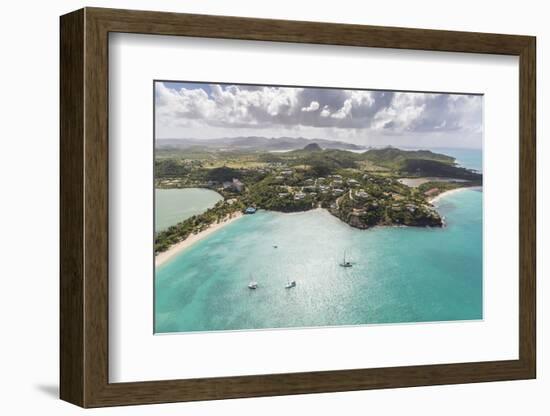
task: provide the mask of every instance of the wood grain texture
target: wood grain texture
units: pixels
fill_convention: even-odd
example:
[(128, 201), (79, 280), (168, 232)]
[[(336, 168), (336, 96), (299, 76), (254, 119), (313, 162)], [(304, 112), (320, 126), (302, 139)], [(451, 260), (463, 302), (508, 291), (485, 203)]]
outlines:
[(108, 33), (100, 27), (100, 22), (86, 12), (85, 29), (85, 42), (86, 48), (84, 54), (86, 65), (84, 69), (85, 89), (85, 106), (84, 151), (85, 166), (84, 181), (86, 190), (84, 200), (85, 219), (84, 223), (85, 241), (84, 271), (85, 275), (84, 286), (86, 295), (84, 308), (85, 316), (84, 328), (86, 336), (84, 360), (86, 364), (85, 383), (85, 407), (96, 401), (108, 379), (108, 240), (108, 60)]
[(219, 16), (93, 8), (86, 8), (88, 15), (93, 15), (94, 20), (100, 21), (105, 30), (116, 32), (232, 39), (306, 43), (369, 47), (428, 50), (477, 53), (518, 55), (529, 42), (530, 37), (495, 34), (372, 26), (349, 24), (341, 24)]
[(60, 398), (84, 406), (83, 378), (86, 371), (83, 362), (84, 336), (84, 316), (83, 312), (84, 298), (83, 278), (84, 234), (83, 224), (84, 218), (83, 202), (84, 194), (83, 174), (84, 170), (83, 144), (84, 132), (84, 80), (83, 76), (84, 62), (84, 11), (78, 11), (61, 19), (60, 26), (60, 165)]
[(520, 317), (519, 321), (520, 353), (520, 359), (529, 370), (532, 378), (536, 378), (536, 41), (533, 37), (528, 45), (523, 49), (520, 55), (520, 101), (519, 105), (520, 123), (520, 141), (519, 145), (520, 161), (520, 187), (519, 226), (520, 244), (519, 273)]
[[(536, 373), (535, 294), (535, 201), (535, 106), (535, 38), (523, 36), (287, 21), (108, 9), (87, 8), (62, 17), (61, 24), (61, 398), (81, 406), (90, 407), (312, 393), (535, 378)], [(108, 383), (108, 220), (108, 32), (116, 32), (286, 42), (511, 55), (520, 56), (520, 268), (519, 272), (520, 314), (519, 360), (351, 370), (127, 383)]]

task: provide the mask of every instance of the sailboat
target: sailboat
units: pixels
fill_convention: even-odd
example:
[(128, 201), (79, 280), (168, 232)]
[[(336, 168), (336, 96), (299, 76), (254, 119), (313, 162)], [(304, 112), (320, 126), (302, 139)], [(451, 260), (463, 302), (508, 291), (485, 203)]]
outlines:
[(248, 285), (248, 288), (252, 290), (254, 290), (258, 288), (258, 284), (257, 281), (255, 281), (251, 279), (251, 280)]
[(341, 267), (349, 268), (353, 266), (351, 262), (346, 260), (346, 254), (344, 250), (344, 252), (343, 260), (340, 264)]

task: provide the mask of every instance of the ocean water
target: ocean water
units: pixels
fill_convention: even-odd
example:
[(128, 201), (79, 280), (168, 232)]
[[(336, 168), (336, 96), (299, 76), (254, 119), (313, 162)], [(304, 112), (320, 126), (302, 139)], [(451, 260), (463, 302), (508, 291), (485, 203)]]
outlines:
[[(155, 279), (155, 333), (352, 325), (482, 319), (482, 192), (478, 189), (467, 189), (441, 197), (438, 210), (446, 217), (447, 226), (443, 229), (382, 227), (362, 231), (352, 228), (323, 210), (289, 214), (261, 211), (254, 215), (245, 216), (193, 245), (157, 269)], [(353, 264), (352, 268), (339, 267), (344, 254)], [(247, 285), (251, 279), (258, 281), (258, 290), (248, 290)], [(297, 286), (292, 289), (284, 289), (287, 280), (296, 280)]]
[(434, 152), (441, 153), (451, 156), (456, 158), (456, 162), (461, 166), (467, 168), (476, 170), (480, 172), (482, 171), (482, 149), (451, 148), (440, 148), (438, 149), (433, 149)]
[(201, 213), (213, 206), (219, 201), (223, 199), (221, 195), (214, 191), (206, 189), (190, 188), (186, 189), (155, 189), (155, 231), (161, 231), (190, 217)]

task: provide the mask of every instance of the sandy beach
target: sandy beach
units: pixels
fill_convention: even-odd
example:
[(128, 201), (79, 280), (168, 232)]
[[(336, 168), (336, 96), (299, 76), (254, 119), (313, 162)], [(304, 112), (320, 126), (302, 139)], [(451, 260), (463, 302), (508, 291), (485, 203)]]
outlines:
[(155, 258), (155, 266), (159, 266), (186, 248), (191, 246), (196, 242), (215, 232), (225, 226), (235, 221), (244, 215), (240, 212), (235, 212), (231, 217), (227, 217), (219, 223), (213, 223), (204, 230), (196, 234), (191, 234), (184, 240), (172, 246), (167, 250), (158, 254)]
[(412, 188), (416, 188), (425, 183), (433, 181), (440, 182), (465, 182), (467, 181), (455, 178), (435, 177), (417, 177), (413, 178), (401, 178), (397, 181)]
[(434, 204), (440, 199), (444, 196), (445, 196), (465, 190), (470, 189), (479, 189), (482, 187), (478, 186), (475, 186), (471, 187), (464, 187), (452, 189), (441, 193), (432, 198), (428, 199), (428, 203)]

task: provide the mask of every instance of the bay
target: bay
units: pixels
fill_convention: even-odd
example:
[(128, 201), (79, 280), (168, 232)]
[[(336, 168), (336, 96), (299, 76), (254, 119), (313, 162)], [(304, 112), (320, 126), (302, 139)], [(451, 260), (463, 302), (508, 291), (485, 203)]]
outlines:
[[(322, 209), (299, 213), (287, 214), (263, 211), (241, 218), (191, 246), (157, 269), (155, 279), (155, 333), (232, 330), (425, 322), (482, 319), (482, 192), (478, 189), (466, 189), (443, 196), (438, 202), (438, 210), (446, 218), (445, 228), (379, 227), (367, 230), (354, 229)], [(353, 264), (352, 268), (339, 267), (344, 254)], [(284, 289), (287, 280), (296, 280), (297, 284), (294, 289)], [(250, 290), (246, 286), (250, 280), (258, 281), (258, 289)]]

